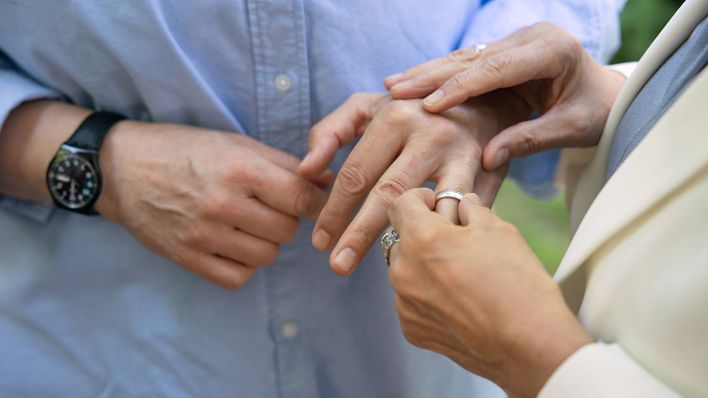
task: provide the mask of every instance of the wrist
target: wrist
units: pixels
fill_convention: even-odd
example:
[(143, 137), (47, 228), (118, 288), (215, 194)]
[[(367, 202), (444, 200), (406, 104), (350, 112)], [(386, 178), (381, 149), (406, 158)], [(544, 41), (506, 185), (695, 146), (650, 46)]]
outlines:
[(99, 197), (94, 206), (95, 210), (102, 216), (107, 219), (114, 221), (118, 221), (119, 217), (119, 208), (120, 178), (118, 174), (125, 164), (126, 155), (130, 153), (138, 136), (136, 127), (143, 123), (130, 120), (123, 120), (113, 125), (106, 135), (99, 153), (99, 166), (101, 171), (102, 183), (102, 189)]
[(0, 136), (0, 193), (33, 201), (52, 203), (46, 180), (47, 167), (61, 146), (89, 114), (90, 110), (77, 107), (57, 101), (39, 100), (21, 104), (11, 112), (3, 124)]
[(511, 348), (509, 355), (508, 367), (503, 373), (502, 379), (497, 383), (512, 397), (535, 397), (555, 371), (575, 352), (584, 346), (593, 342), (592, 338), (582, 326), (574, 315), (564, 306), (550, 311), (540, 311), (542, 316), (537, 317), (538, 322), (531, 322), (524, 327), (518, 328), (513, 341), (507, 345)]

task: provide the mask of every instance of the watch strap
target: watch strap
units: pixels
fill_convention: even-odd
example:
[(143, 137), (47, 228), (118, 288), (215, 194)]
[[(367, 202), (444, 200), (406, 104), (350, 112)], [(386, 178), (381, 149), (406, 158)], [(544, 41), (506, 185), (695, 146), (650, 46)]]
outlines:
[(126, 118), (121, 115), (104, 111), (98, 111), (93, 113), (85, 119), (65, 144), (71, 146), (83, 149), (92, 150), (98, 150), (108, 132), (114, 124)]

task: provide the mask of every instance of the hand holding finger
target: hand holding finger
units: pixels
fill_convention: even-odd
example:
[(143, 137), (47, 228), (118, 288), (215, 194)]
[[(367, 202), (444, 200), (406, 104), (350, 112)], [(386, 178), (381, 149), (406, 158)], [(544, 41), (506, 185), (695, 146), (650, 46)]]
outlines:
[(305, 217), (312, 218), (317, 216), (327, 200), (327, 194), (314, 184), (309, 182), (293, 172), (288, 171), (275, 166), (269, 166), (264, 162), (259, 169), (258, 174), (251, 183), (250, 188), (255, 196), (265, 204), (280, 212), (296, 217)]
[(489, 209), (485, 207), (478, 195), (473, 193), (468, 193), (464, 197), (460, 202), (459, 209), (459, 216), (462, 226), (474, 225), (475, 221), (479, 219), (479, 212), (488, 213)]
[(416, 188), (408, 191), (399, 197), (393, 204), (388, 211), (388, 215), (391, 225), (399, 231), (399, 235), (402, 231), (407, 232), (418, 227), (421, 218), (431, 215), (435, 207), (435, 195), (433, 191), (427, 188)]
[[(459, 192), (463, 194), (472, 191), (477, 173), (480, 166), (479, 156), (474, 153), (469, 153), (464, 156), (457, 156), (450, 159), (442, 166), (438, 173), (436, 193), (446, 190), (451, 190)], [(454, 224), (459, 224), (458, 213), (458, 207), (459, 201), (454, 198), (443, 198), (438, 200), (435, 207), (435, 211)]]
[(375, 241), (387, 224), (387, 212), (393, 202), (403, 193), (422, 184), (429, 173), (428, 165), (413, 161), (410, 153), (416, 151), (411, 148), (407, 148), (382, 176), (373, 188), (354, 218), (341, 235), (330, 257), (330, 262), (334, 271), (342, 275), (347, 275), (353, 272), (359, 262)]

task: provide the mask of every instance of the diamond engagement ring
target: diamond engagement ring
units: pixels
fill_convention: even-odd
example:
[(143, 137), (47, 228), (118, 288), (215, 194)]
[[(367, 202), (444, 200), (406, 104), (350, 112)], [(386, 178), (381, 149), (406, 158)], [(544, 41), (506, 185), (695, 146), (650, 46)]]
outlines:
[(472, 46), (472, 47), (475, 52), (475, 54), (481, 53), (483, 51), (487, 48), (487, 45), (485, 44), (476, 44)]
[(380, 242), (380, 247), (384, 255), (387, 266), (390, 266), (389, 255), (390, 255), (390, 251), (393, 245), (400, 242), (399, 235), (398, 231), (392, 226), (389, 226), (383, 235)]
[(435, 195), (435, 202), (437, 203), (439, 200), (447, 198), (454, 199), (458, 201), (461, 201), (464, 197), (464, 193), (456, 189), (446, 189), (439, 192)]

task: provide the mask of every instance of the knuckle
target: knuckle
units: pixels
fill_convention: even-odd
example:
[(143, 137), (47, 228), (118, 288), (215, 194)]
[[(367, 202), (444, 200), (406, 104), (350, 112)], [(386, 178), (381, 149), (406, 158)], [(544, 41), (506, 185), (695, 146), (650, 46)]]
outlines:
[(467, 67), (474, 63), (477, 57), (476, 56), (478, 53), (470, 48), (463, 48), (451, 52), (447, 57), (447, 59), (449, 62), (457, 64), (461, 67)]
[(584, 53), (584, 50), (581, 42), (573, 35), (554, 25), (550, 24), (553, 28), (553, 31), (541, 39), (543, 46), (553, 54), (560, 57), (559, 59), (566, 65), (576, 65), (579, 61), (580, 56)]
[(497, 219), (497, 228), (501, 230), (504, 234), (520, 235), (520, 232), (517, 227), (513, 224), (509, 222), (505, 221), (501, 219)]
[(588, 115), (588, 112), (582, 109), (574, 109), (567, 114), (566, 120), (568, 124), (568, 131), (574, 139), (582, 139), (591, 128), (593, 124), (590, 115)]
[(395, 305), (395, 309), (396, 311), (399, 315), (400, 316), (406, 313), (403, 300), (402, 300), (400, 296), (396, 296), (394, 304)]
[[(392, 264), (389, 269), (389, 282), (393, 289), (401, 296), (406, 297), (407, 293), (407, 287), (410, 286), (410, 280), (406, 267), (397, 266), (394, 264)], [(398, 311), (398, 306), (402, 305), (401, 300), (397, 300), (397, 309)]]
[(500, 78), (504, 76), (504, 71), (509, 64), (510, 60), (508, 53), (500, 53), (483, 59), (481, 65), (482, 70), (488, 75), (495, 77)]
[(541, 142), (537, 136), (531, 131), (524, 131), (521, 137), (520, 144), (522, 148), (524, 154), (531, 154), (540, 151), (542, 146)]
[(404, 196), (406, 195), (401, 195), (394, 199), (392, 204), (391, 207), (394, 208), (400, 207), (401, 204), (404, 199)]
[(461, 140), (459, 132), (460, 128), (455, 122), (446, 118), (436, 118), (434, 124), (433, 123), (428, 131), (428, 137), (430, 145), (436, 148), (439, 147), (446, 146), (452, 143), (461, 144), (465, 146), (469, 146), (465, 143), (471, 140)]
[(190, 223), (184, 232), (182, 239), (184, 243), (191, 245), (198, 245), (202, 244), (208, 240), (208, 233), (206, 229), (198, 222)]
[(412, 101), (393, 101), (386, 106), (384, 116), (387, 124), (400, 126), (408, 123), (418, 114), (419, 110)]
[(468, 86), (470, 82), (470, 74), (467, 70), (456, 74), (451, 77), (449, 84), (453, 89), (462, 89)]
[(309, 214), (313, 207), (315, 202), (314, 200), (315, 196), (315, 187), (309, 184), (301, 184), (295, 189), (294, 198), (294, 211), (298, 214)]
[(369, 185), (365, 174), (362, 168), (358, 165), (350, 163), (346, 163), (341, 169), (338, 177), (339, 185), (344, 192), (350, 196), (360, 195), (366, 188)]
[(247, 267), (243, 266), (235, 274), (228, 278), (224, 278), (217, 282), (219, 285), (229, 290), (237, 290), (243, 287), (249, 281), (255, 270), (251, 269)]
[(374, 188), (373, 193), (386, 208), (390, 208), (396, 199), (405, 193), (408, 189), (407, 184), (404, 183), (402, 178), (398, 177), (393, 177), (380, 183)]
[(245, 166), (248, 163), (243, 161), (246, 159), (250, 159), (253, 152), (249, 149), (242, 146), (236, 146), (231, 155), (225, 157), (223, 166), (224, 174), (221, 175), (226, 177), (226, 178), (237, 181), (249, 181), (256, 176), (253, 172), (253, 168)]
[(227, 199), (226, 195), (215, 195), (208, 198), (202, 202), (201, 207), (201, 211), (202, 215), (209, 217), (217, 217), (223, 215), (227, 213), (230, 207), (230, 203)]
[(565, 49), (567, 54), (571, 54), (575, 56), (583, 51), (583, 47), (580, 41), (573, 35), (563, 30), (564, 29), (557, 28), (555, 37), (557, 37), (558, 45)]
[(417, 228), (410, 231), (410, 236), (406, 236), (407, 239), (410, 239), (410, 243), (415, 247), (424, 248), (428, 250), (434, 249), (439, 241), (438, 242), (439, 237), (437, 233), (431, 228)]
[(295, 218), (284, 223), (279, 229), (280, 233), (282, 234), (281, 238), (281, 242), (284, 243), (292, 241), (295, 237), (299, 229), (299, 223)]
[(177, 247), (172, 250), (171, 255), (173, 261), (178, 264), (186, 268), (191, 269), (193, 266), (192, 261), (192, 257), (189, 250), (182, 245), (178, 245)]
[(529, 30), (547, 31), (554, 32), (558, 31), (560, 28), (556, 25), (550, 22), (546, 21), (541, 21), (539, 22), (533, 23), (529, 28)]
[(364, 103), (369, 101), (372, 97), (372, 93), (362, 92), (357, 92), (353, 94), (352, 94), (347, 101), (349, 101), (357, 103)]
[(273, 245), (265, 250), (261, 251), (256, 263), (257, 266), (262, 266), (269, 265), (276, 261), (280, 253), (280, 247), (277, 245)]
[(327, 135), (327, 131), (323, 125), (323, 122), (319, 122), (312, 127), (310, 131), (310, 140), (316, 140), (322, 137)]
[[(360, 222), (354, 221), (350, 226), (345, 233), (347, 236), (347, 240), (353, 249), (354, 248), (360, 250), (363, 248), (368, 249), (368, 248), (376, 238), (377, 231), (372, 231)], [(367, 250), (362, 250), (363, 252)]]
[(415, 328), (410, 326), (407, 321), (401, 319), (401, 327), (402, 333), (405, 339), (411, 344), (417, 347), (422, 348), (422, 342), (418, 335), (415, 331)]

